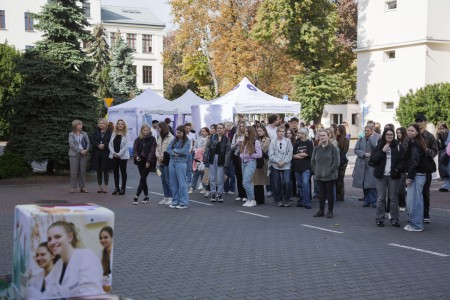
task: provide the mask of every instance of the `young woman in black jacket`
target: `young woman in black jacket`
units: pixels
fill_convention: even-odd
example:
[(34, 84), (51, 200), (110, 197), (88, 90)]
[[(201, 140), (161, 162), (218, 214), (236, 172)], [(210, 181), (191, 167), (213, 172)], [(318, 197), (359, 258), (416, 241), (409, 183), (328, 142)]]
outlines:
[(156, 150), (157, 144), (156, 139), (152, 135), (150, 127), (148, 124), (144, 123), (141, 128), (139, 135), (136, 139), (133, 146), (133, 155), (136, 166), (137, 165), (140, 175), (140, 180), (138, 188), (135, 196), (133, 200), (133, 204), (136, 205), (138, 204), (138, 199), (142, 191), (144, 192), (144, 198), (142, 201), (143, 205), (149, 202), (148, 192), (147, 177), (151, 169), (155, 168), (156, 164)]
[(424, 207), (423, 190), (426, 179), (426, 174), (431, 171), (429, 165), (428, 167), (426, 152), (426, 144), (424, 139), (417, 124), (412, 124), (407, 129), (407, 133), (409, 138), (409, 142), (405, 160), (406, 171), (407, 175), (406, 184), (408, 188), (407, 197), (407, 209), (411, 223), (403, 227), (407, 231), (423, 231), (423, 217)]
[[(374, 171), (374, 175), (376, 183), (377, 192), (376, 213), (376, 223), (378, 227), (384, 227), (385, 213), (388, 208), (391, 215), (391, 224), (395, 227), (400, 227), (399, 220), (398, 189), (400, 184), (401, 174), (404, 168), (404, 150), (395, 139), (395, 131), (391, 128), (385, 128), (381, 138), (375, 149), (371, 152), (370, 162), (375, 166)], [(387, 197), (389, 201), (387, 208), (386, 201)]]

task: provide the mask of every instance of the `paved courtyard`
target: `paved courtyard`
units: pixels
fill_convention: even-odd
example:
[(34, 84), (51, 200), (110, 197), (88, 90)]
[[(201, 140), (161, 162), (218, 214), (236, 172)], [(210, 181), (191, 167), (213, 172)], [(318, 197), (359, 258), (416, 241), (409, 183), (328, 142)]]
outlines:
[[(191, 204), (188, 210), (171, 209), (156, 203), (161, 199), (162, 187), (156, 173), (150, 173), (149, 179), (151, 203), (134, 207), (131, 201), (138, 184), (137, 169), (130, 161), (128, 168), (129, 180), (126, 195), (96, 194), (95, 175), (90, 173), (89, 194), (69, 194), (69, 179), (65, 177), (49, 178), (45, 176), (31, 179), (0, 181), (0, 242), (2, 246), (0, 258), (0, 275), (11, 274), (12, 264), (13, 213), (15, 205), (33, 203), (39, 200), (64, 200), (74, 203), (90, 202), (110, 208), (116, 215), (114, 242), (113, 293), (136, 299), (366, 299), (450, 299), (450, 194), (437, 192), (440, 183), (433, 183), (431, 221), (422, 233), (407, 232), (389, 225), (383, 228), (375, 227), (374, 208), (363, 208), (357, 199), (363, 192), (351, 188), (351, 175), (346, 177), (347, 195), (344, 202), (336, 202), (334, 219), (312, 218), (318, 207), (318, 201), (314, 199), (312, 211), (292, 206), (288, 208), (275, 208), (272, 198), (266, 198), (266, 204), (252, 208), (243, 208), (233, 195), (226, 195), (224, 204), (212, 204), (199, 193), (190, 194)], [(407, 224), (407, 214), (401, 213), (401, 225)]]

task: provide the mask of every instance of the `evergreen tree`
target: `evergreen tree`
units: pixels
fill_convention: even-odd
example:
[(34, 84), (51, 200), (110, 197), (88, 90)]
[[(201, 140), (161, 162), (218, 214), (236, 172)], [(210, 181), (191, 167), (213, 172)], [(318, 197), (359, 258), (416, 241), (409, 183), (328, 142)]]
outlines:
[(88, 50), (89, 55), (91, 56), (95, 63), (92, 75), (98, 87), (97, 90), (96, 95), (98, 98), (102, 98), (111, 97), (111, 94), (109, 90), (110, 82), (109, 76), (110, 68), (111, 55), (109, 46), (105, 38), (106, 34), (105, 29), (101, 24), (97, 24), (93, 30), (94, 41)]
[(13, 113), (10, 119), (12, 136), (6, 150), (20, 153), (29, 161), (48, 161), (47, 171), (52, 172), (57, 163), (67, 163), (68, 141), (68, 133), (71, 129), (71, 122), (75, 119), (81, 120), (85, 126), (85, 130), (90, 132), (97, 116), (98, 99), (94, 98), (95, 85), (90, 77), (93, 66), (92, 62), (80, 47), (80, 41), (89, 41), (91, 37), (85, 28), (88, 24), (84, 16), (82, 8), (77, 5), (80, 0), (53, 0), (44, 6), (41, 13), (34, 14), (33, 18), (39, 22), (34, 27), (43, 32), (43, 40), (37, 42), (35, 47), (25, 52), (23, 58), (18, 62), (17, 69), (24, 77), (24, 85), (20, 93), (12, 103)]
[(20, 58), (20, 53), (14, 47), (10, 46), (6, 43), (0, 44), (0, 140), (5, 140), (9, 139), (9, 126), (8, 117), (11, 112), (11, 102), (19, 92), (22, 84), (22, 77), (15, 69), (17, 60)]
[(123, 40), (119, 30), (116, 35), (117, 37), (116, 43), (112, 47), (112, 59), (110, 64), (111, 68), (109, 73), (111, 86), (110, 85), (110, 90), (113, 96), (115, 104), (119, 104), (133, 98), (137, 94), (138, 90), (136, 84), (136, 75), (133, 70), (132, 59), (133, 61), (132, 51)]

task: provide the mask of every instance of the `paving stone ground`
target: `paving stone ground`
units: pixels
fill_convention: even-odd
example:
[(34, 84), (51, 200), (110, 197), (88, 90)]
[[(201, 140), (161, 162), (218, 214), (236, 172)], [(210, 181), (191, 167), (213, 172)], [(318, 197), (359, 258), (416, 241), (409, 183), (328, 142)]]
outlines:
[[(424, 232), (413, 233), (389, 226), (382, 228), (375, 226), (375, 208), (362, 208), (358, 199), (363, 191), (351, 188), (351, 165), (347, 173), (345, 202), (336, 202), (334, 219), (311, 217), (318, 208), (318, 201), (314, 199), (312, 211), (292, 206), (288, 208), (275, 208), (272, 198), (266, 198), (266, 204), (252, 208), (245, 208), (230, 195), (225, 195), (225, 204), (212, 204), (199, 193), (190, 194), (190, 207), (185, 210), (170, 209), (157, 203), (161, 198), (162, 188), (156, 173), (150, 173), (149, 179), (151, 203), (144, 205), (132, 206), (132, 198), (138, 183), (137, 169), (130, 161), (128, 168), (129, 180), (126, 195), (97, 194), (94, 174), (89, 175), (88, 194), (69, 194), (69, 178), (40, 176), (39, 178), (0, 181), (0, 255), (0, 275), (10, 275), (12, 268), (13, 213), (15, 205), (33, 203), (39, 200), (65, 200), (72, 203), (89, 202), (107, 207), (115, 212), (115, 221), (113, 279), (113, 292), (134, 299), (368, 299), (450, 299), (450, 256), (437, 256), (436, 254), (450, 255), (450, 193), (439, 193), (440, 182), (432, 184), (431, 224), (426, 224)], [(428, 253), (398, 247), (391, 244), (426, 250)], [(407, 214), (401, 213), (401, 225), (407, 224)]]

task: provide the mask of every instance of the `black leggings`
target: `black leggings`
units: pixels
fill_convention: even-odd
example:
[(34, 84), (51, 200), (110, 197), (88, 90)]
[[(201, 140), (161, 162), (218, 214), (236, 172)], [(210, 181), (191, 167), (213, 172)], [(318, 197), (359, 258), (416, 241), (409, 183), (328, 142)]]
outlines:
[(139, 196), (143, 190), (145, 196), (148, 196), (148, 192), (147, 177), (150, 171), (150, 168), (146, 168), (146, 162), (145, 158), (140, 160), (137, 165), (139, 172), (140, 176), (140, 180), (139, 185), (137, 189), (136, 196)]
[(119, 189), (119, 169), (121, 174), (122, 180), (122, 189), (125, 189), (126, 187), (127, 175), (126, 171), (127, 163), (128, 160), (124, 159), (124, 160), (117, 158), (113, 158), (113, 167), (114, 177), (115, 187)]
[(97, 179), (99, 187), (101, 184), (102, 186), (102, 179), (104, 179), (104, 183), (106, 187), (107, 186), (109, 181), (109, 171), (107, 170), (103, 170), (105, 171), (99, 170), (101, 171), (97, 171)]

